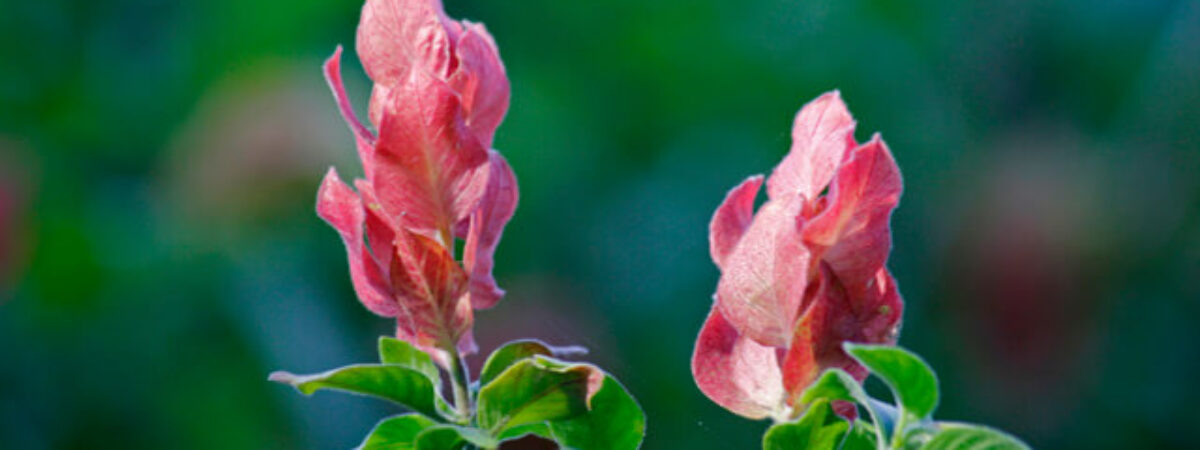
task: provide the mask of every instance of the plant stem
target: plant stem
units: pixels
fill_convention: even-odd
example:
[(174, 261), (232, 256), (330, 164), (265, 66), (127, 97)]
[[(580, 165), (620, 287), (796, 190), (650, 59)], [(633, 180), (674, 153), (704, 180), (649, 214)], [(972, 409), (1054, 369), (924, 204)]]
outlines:
[(907, 426), (907, 414), (902, 405), (898, 409), (899, 413), (892, 433), (891, 449), (900, 449), (904, 443), (904, 431)]
[(459, 415), (464, 419), (470, 418), (472, 406), (470, 404), (469, 387), (469, 378), (466, 365), (458, 351), (455, 345), (449, 345), (450, 363), (450, 376), (454, 399), (454, 405)]
[(867, 411), (871, 421), (874, 425), (876, 437), (876, 448), (879, 450), (887, 450), (889, 442), (885, 438), (885, 434), (883, 428), (883, 423), (879, 420), (877, 415), (874, 410), (873, 406), (866, 401), (860, 401)]

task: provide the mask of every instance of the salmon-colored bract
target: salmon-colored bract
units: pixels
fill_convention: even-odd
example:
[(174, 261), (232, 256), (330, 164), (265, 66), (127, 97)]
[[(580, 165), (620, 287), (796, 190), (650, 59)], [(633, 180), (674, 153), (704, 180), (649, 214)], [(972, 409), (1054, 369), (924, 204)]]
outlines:
[(837, 91), (824, 94), (803, 107), (794, 121), (792, 148), (766, 181), (767, 201), (755, 211), (755, 198), (765, 179), (757, 174), (732, 189), (714, 214), (710, 227), (710, 254), (721, 272), (714, 304), (698, 336), (691, 367), (698, 386), (710, 399), (735, 413), (750, 418), (787, 417), (793, 412), (795, 399), (825, 368), (842, 368), (861, 380), (868, 374), (841, 349), (842, 342), (895, 343), (903, 305), (893, 278), (884, 265), (891, 248), (890, 217), (900, 198), (902, 187), (900, 172), (887, 146), (878, 135), (862, 145), (853, 138), (855, 123)]
[[(503, 156), (491, 147), (495, 132), (509, 105), (509, 83), (493, 39), (482, 25), (448, 18), (439, 0), (368, 0), (363, 8), (357, 35), (357, 53), (373, 84), (368, 117), (376, 130), (359, 120), (345, 92), (340, 73), (340, 46), (324, 64), (325, 75), (343, 116), (354, 135), (365, 176), (349, 188), (331, 167), (319, 192), (316, 212), (341, 234), (347, 250), (352, 281), (360, 301), (373, 313), (397, 319), (397, 336), (446, 361), (443, 349), (456, 347), (463, 354), (476, 351), (471, 332), (474, 308), (491, 308), (504, 294), (492, 277), (493, 255), (504, 228), (515, 210), (519, 198), (515, 176)], [(465, 240), (461, 263), (454, 254), (455, 239)]]

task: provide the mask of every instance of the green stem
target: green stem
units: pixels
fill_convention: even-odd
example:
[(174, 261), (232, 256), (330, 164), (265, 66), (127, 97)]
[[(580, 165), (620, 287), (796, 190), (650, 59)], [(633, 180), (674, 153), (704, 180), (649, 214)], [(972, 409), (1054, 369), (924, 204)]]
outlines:
[(877, 414), (876, 414), (872, 405), (865, 399), (860, 398), (859, 402), (864, 406), (867, 411), (871, 421), (874, 425), (876, 437), (876, 448), (879, 450), (886, 450), (888, 446), (888, 441), (886, 440), (882, 422), (878, 418)]
[(465, 419), (469, 419), (471, 415), (472, 404), (470, 404), (469, 391), (469, 378), (466, 365), (461, 356), (458, 352), (456, 346), (450, 345), (448, 350), (450, 355), (450, 370), (451, 382), (454, 399), (454, 405), (459, 415)]
[(892, 434), (891, 447), (893, 449), (899, 449), (902, 447), (904, 438), (904, 431), (907, 426), (907, 414), (902, 406), (897, 409), (898, 415)]

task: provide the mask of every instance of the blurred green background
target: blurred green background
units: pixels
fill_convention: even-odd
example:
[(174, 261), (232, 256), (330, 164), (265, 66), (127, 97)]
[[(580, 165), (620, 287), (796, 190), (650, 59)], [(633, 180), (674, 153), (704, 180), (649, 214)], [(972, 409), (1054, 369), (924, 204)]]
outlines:
[[(687, 360), (719, 275), (707, 256), (707, 221), (725, 192), (749, 174), (768, 172), (788, 148), (791, 118), (802, 103), (838, 87), (859, 121), (859, 140), (880, 130), (901, 165), (907, 189), (893, 220), (895, 247), (890, 262), (907, 304), (901, 343), (927, 357), (940, 374), (944, 395), (939, 417), (988, 423), (1014, 432), (1039, 448), (1183, 448), (1194, 445), (1200, 364), (1200, 21), (1200, 2), (1132, 0), (972, 1), (614, 0), (603, 2), (446, 0), (450, 15), (484, 22), (496, 37), (513, 83), (512, 107), (496, 139), (521, 181), (522, 201), (498, 251), (497, 276), (510, 295), (495, 309), (477, 313), (477, 336), (485, 352), (517, 335), (585, 346), (639, 398), (649, 418), (645, 448), (755, 448), (766, 425), (730, 415), (703, 397), (691, 379)], [(391, 322), (371, 316), (353, 297), (340, 240), (312, 213), (316, 188), (326, 166), (358, 174), (351, 138), (321, 77), (320, 63), (340, 42), (352, 49), (358, 0), (13, 1), (0, 8), (0, 402), (0, 448), (351, 448), (389, 408), (367, 399), (324, 393), (307, 398), (264, 379), (270, 370), (314, 371), (373, 358), (375, 338), (391, 332)], [(370, 86), (352, 51), (345, 62), (349, 93), (361, 110)]]

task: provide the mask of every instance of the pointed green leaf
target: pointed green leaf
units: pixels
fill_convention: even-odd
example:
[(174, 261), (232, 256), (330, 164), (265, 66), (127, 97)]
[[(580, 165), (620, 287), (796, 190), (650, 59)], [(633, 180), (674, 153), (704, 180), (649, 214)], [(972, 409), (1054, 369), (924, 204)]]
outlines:
[(849, 422), (842, 419), (834, 412), (828, 399), (821, 398), (817, 400), (810, 405), (805, 413), (797, 422), (781, 423), (775, 425), (768, 429), (763, 439), (763, 450), (789, 450), (796, 449), (831, 450), (838, 449), (850, 426)]
[(478, 413), (477, 420), (480, 426), (498, 435), (508, 428), (526, 424), (573, 417), (588, 411), (589, 380), (603, 374), (593, 366), (582, 364), (562, 364), (540, 356), (522, 360), (510, 366), (481, 389), (478, 398)]
[(846, 351), (884, 381), (889, 387), (906, 413), (910, 413), (920, 419), (928, 418), (936, 408), (938, 401), (938, 386), (936, 377), (931, 369), (919, 356), (898, 347), (845, 343)]
[(446, 403), (442, 394), (442, 380), (441, 373), (430, 355), (407, 342), (386, 336), (381, 336), (378, 343), (378, 349), (381, 362), (385, 365), (399, 365), (420, 372), (428, 378), (434, 388), (435, 395), (434, 399), (436, 408), (443, 417), (450, 418), (456, 421), (465, 423), (466, 418), (456, 417), (457, 412)]
[(419, 414), (404, 414), (387, 418), (378, 423), (357, 450), (414, 450), (414, 442), (417, 436), (428, 427), (435, 425), (435, 422)]
[(347, 366), (314, 375), (297, 375), (282, 371), (271, 373), (269, 380), (291, 385), (305, 395), (310, 395), (319, 389), (332, 389), (361, 395), (372, 396), (397, 403), (432, 418), (439, 417), (438, 398), (431, 380), (423, 373), (403, 366), (364, 364)]
[(535, 340), (516, 340), (505, 344), (490, 354), (487, 359), (480, 374), (479, 382), (481, 386), (485, 386), (498, 376), (506, 369), (518, 361), (537, 355), (552, 356), (552, 350), (542, 342)]
[(591, 399), (591, 410), (587, 414), (549, 422), (549, 427), (556, 441), (565, 449), (598, 450), (630, 450), (637, 449), (642, 441), (645, 433), (645, 416), (639, 405), (623, 386), (614, 378), (606, 374), (600, 386)]
[(431, 356), (408, 343), (388, 336), (381, 336), (378, 343), (380, 359), (383, 364), (392, 364), (407, 367), (418, 371), (426, 375), (436, 385), (441, 386), (441, 375)]
[(1001, 431), (987, 427), (972, 424), (952, 423), (939, 423), (940, 431), (928, 442), (920, 448), (924, 450), (1029, 450), (1028, 446), (1017, 438)]
[(837, 400), (861, 403), (866, 404), (868, 397), (856, 380), (846, 372), (839, 369), (830, 369), (823, 372), (820, 377), (801, 394), (800, 404), (809, 404), (819, 399)]

